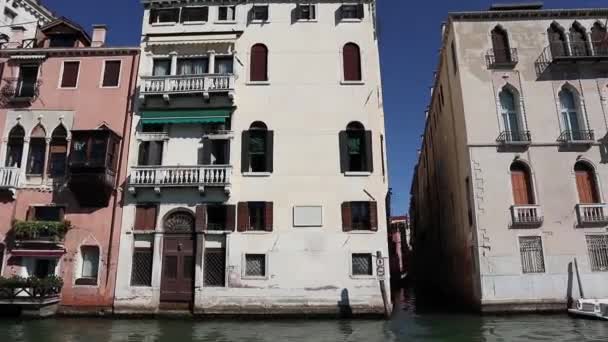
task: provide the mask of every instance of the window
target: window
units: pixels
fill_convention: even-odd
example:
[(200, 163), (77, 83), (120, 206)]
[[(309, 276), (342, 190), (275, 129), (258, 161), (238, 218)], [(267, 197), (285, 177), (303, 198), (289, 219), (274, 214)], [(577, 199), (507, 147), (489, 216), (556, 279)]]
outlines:
[(153, 70), (152, 75), (155, 76), (166, 76), (170, 75), (171, 71), (171, 60), (169, 59), (154, 59), (153, 64)]
[(470, 178), (466, 177), (465, 181), (466, 191), (467, 208), (468, 220), (469, 226), (472, 226), (474, 222), (473, 221), (473, 205), (472, 201), (473, 199), (471, 195), (471, 191)]
[(7, 153), (6, 157), (5, 166), (10, 167), (21, 167), (22, 156), (23, 154), (25, 131), (21, 125), (16, 125), (10, 130), (7, 145)]
[(75, 36), (74, 35), (60, 34), (54, 34), (56, 35), (52, 35), (49, 39), (49, 47), (53, 48), (54, 47), (75, 47), (76, 45), (77, 40)]
[(354, 231), (378, 231), (377, 202), (367, 202), (359, 201), (357, 202), (344, 202), (341, 209), (342, 215), (343, 231), (347, 232)]
[(542, 240), (540, 236), (529, 236), (527, 237), (519, 237), (520, 252), (522, 265), (522, 269), (523, 273), (545, 273), (545, 265), (542, 244)]
[(345, 4), (341, 6), (340, 11), (340, 16), (342, 20), (346, 19), (347, 20), (352, 20), (354, 19), (359, 20), (363, 19), (364, 15), (364, 9), (363, 4)]
[(266, 254), (245, 254), (245, 277), (255, 277), (259, 278), (266, 277)]
[(222, 6), (218, 7), (218, 21), (225, 21), (230, 22), (235, 21), (235, 18), (236, 6)]
[(452, 41), (451, 46), (451, 55), (454, 72), (455, 74), (458, 70), (458, 66), (457, 53), (455, 43), (455, 41)]
[(182, 23), (187, 22), (205, 22), (208, 20), (208, 16), (209, 8), (207, 7), (183, 7), (181, 11), (181, 16), (180, 20)]
[(368, 253), (359, 253), (355, 254), (352, 254), (352, 276), (373, 276), (373, 268), (372, 255)]
[(576, 177), (576, 184), (579, 197), (579, 203), (584, 204), (595, 204), (600, 203), (600, 198), (597, 186), (595, 171), (588, 163), (579, 161), (575, 164), (574, 168)]
[(27, 166), (26, 173), (29, 175), (42, 176), (44, 171), (46, 148), (46, 132), (42, 126), (39, 123), (32, 131), (30, 137), (29, 150), (27, 162)]
[(576, 103), (578, 98), (570, 89), (563, 87), (559, 94), (559, 98), (561, 111), (561, 115), (564, 131), (562, 134), (568, 140), (587, 140), (585, 132), (583, 130), (582, 120), (580, 120), (579, 107)]
[(76, 61), (69, 62), (64, 62), (63, 65), (62, 77), (60, 87), (63, 88), (76, 88), (77, 86), (79, 72), (79, 68), (80, 62)]
[(531, 205), (535, 204), (534, 193), (532, 185), (531, 177), (530, 172), (527, 166), (521, 162), (515, 162), (510, 166), (512, 189), (513, 193), (514, 203), (517, 206), (524, 206)]
[(17, 14), (13, 11), (8, 8), (5, 7), (4, 12), (5, 20), (4, 24), (13, 24), (17, 16)]
[(55, 275), (55, 271), (57, 263), (57, 259), (44, 259), (34, 258), (34, 276), (41, 279), (46, 278), (51, 275)]
[(251, 10), (251, 20), (255, 22), (266, 21), (268, 21), (269, 17), (269, 6), (265, 5), (254, 5)]
[(228, 213), (228, 207), (223, 205), (207, 205), (207, 230), (226, 230), (227, 221)]
[(305, 21), (310, 20), (315, 20), (316, 18), (316, 6), (313, 4), (298, 4), (296, 9), (297, 19)]
[(591, 51), (588, 42), (586, 29), (579, 24), (581, 23), (575, 22), (572, 26), (570, 30), (570, 42), (571, 52), (573, 56), (592, 56)]
[(131, 286), (138, 286), (147, 287), (151, 286), (153, 262), (153, 235), (135, 235), (131, 275)]
[(235, 227), (236, 205), (206, 204), (201, 204), (196, 207), (196, 231), (205, 231), (209, 230), (216, 231), (234, 231)]
[(268, 50), (266, 46), (262, 44), (254, 44), (251, 49), (250, 81), (255, 82), (261, 82), (268, 81)]
[(63, 125), (58, 125), (52, 133), (52, 138), (50, 144), (49, 156), (48, 173), (53, 178), (65, 176), (67, 157), (67, 131)]
[(83, 246), (79, 249), (81, 250), (82, 266), (80, 277), (75, 281), (75, 285), (97, 285), (98, 278), (99, 258), (100, 254), (99, 247), (95, 246)]
[(342, 173), (355, 172), (373, 172), (372, 138), (371, 131), (365, 131), (364, 126), (358, 122), (352, 122), (347, 125), (346, 130), (339, 133), (340, 160), (341, 170)]
[(15, 97), (23, 97), (30, 98), (35, 96), (37, 92), (38, 85), (37, 84), (39, 65), (35, 64), (30, 65), (20, 65), (19, 70), (19, 75)]
[(103, 78), (102, 83), (102, 87), (118, 87), (119, 85), (121, 65), (121, 61), (105, 61), (104, 66)]
[(215, 61), (214, 72), (217, 74), (232, 74), (233, 72), (233, 59), (235, 59), (231, 56), (216, 56)]
[(58, 222), (63, 221), (64, 214), (65, 208), (57, 206), (33, 206), (28, 209), (28, 221), (49, 221)]
[(204, 263), (203, 268), (204, 272), (203, 276), (204, 286), (207, 287), (225, 287), (226, 265), (226, 252), (224, 248), (204, 248)]
[[(72, 137), (71, 150), (69, 160), (71, 167), (106, 167), (114, 170), (116, 167), (117, 159), (116, 157), (118, 145), (118, 139), (109, 129), (98, 129), (94, 130), (72, 131)], [(72, 172), (76, 171), (72, 168)]]
[(343, 55), (344, 81), (361, 81), (362, 79), (361, 65), (360, 50), (357, 44), (351, 43), (347, 43), (343, 48)]
[(187, 59), (179, 59), (177, 62), (177, 75), (200, 75), (204, 74), (208, 72), (208, 58), (189, 58)]
[(0, 275), (2, 275), (3, 266), (4, 262), (4, 245), (2, 244), (0, 244)]
[(563, 29), (558, 24), (554, 23), (548, 28), (548, 35), (551, 53), (553, 57), (559, 57), (568, 56), (568, 50), (569, 50), (567, 41), (566, 36)]
[(508, 35), (506, 31), (500, 26), (496, 26), (491, 33), (493, 49), (494, 61), (497, 64), (501, 64), (508, 63), (512, 61), (511, 51), (510, 48)]
[(150, 11), (149, 24), (168, 23), (177, 23), (179, 15), (179, 8), (166, 8), (162, 9), (151, 9)]
[(164, 141), (142, 141), (139, 146), (138, 163), (139, 166), (145, 166), (162, 165), (162, 158)]
[(604, 272), (608, 271), (608, 235), (587, 235), (586, 238), (592, 272)]
[(273, 172), (273, 131), (269, 131), (264, 123), (259, 121), (253, 123), (248, 131), (244, 131), (242, 135), (242, 157), (241, 164), (243, 173), (254, 172)]
[(238, 230), (239, 232), (254, 231), (260, 231), (273, 232), (273, 202), (239, 202), (238, 205), (237, 222)]
[(521, 132), (520, 117), (516, 98), (512, 90), (504, 86), (499, 95), (502, 119), (504, 128), (505, 137), (506, 141), (521, 141), (525, 138)]
[(593, 44), (593, 47), (595, 55), (604, 56), (608, 55), (608, 45), (605, 43), (608, 38), (608, 33), (606, 27), (598, 22), (596, 22), (593, 26), (591, 30), (591, 40)]
[(385, 177), (385, 161), (384, 142), (384, 137), (381, 133), (380, 138), (381, 157), (382, 161), (382, 176)]
[(137, 205), (135, 212), (135, 220), (133, 228), (135, 230), (155, 230), (157, 223), (157, 215), (158, 207), (153, 204), (145, 204), (143, 205)]

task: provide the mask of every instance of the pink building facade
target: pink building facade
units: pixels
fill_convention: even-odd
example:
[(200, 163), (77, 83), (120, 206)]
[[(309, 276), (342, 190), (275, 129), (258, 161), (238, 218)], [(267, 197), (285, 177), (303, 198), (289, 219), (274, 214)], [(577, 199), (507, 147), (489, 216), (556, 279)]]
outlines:
[(102, 26), (95, 26), (91, 38), (83, 29), (67, 20), (61, 19), (40, 28), (34, 40), (23, 40), (23, 28), (13, 27), (11, 40), (0, 47), (0, 131), (2, 137), (0, 151), (0, 275), (44, 278), (57, 276), (63, 280), (63, 287), (57, 298), (62, 312), (98, 312), (111, 311), (113, 300), (122, 212), (121, 206), (122, 190), (125, 181), (132, 112), (132, 101), (136, 83), (139, 48), (108, 48), (105, 43), (106, 29)]

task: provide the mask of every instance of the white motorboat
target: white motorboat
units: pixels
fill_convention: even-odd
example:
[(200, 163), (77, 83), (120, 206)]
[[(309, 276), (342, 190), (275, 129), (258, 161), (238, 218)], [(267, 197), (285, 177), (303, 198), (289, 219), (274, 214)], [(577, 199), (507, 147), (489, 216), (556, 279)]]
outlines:
[(608, 320), (608, 299), (578, 299), (576, 302), (576, 308), (572, 308), (568, 310), (569, 313), (576, 316), (605, 320)]

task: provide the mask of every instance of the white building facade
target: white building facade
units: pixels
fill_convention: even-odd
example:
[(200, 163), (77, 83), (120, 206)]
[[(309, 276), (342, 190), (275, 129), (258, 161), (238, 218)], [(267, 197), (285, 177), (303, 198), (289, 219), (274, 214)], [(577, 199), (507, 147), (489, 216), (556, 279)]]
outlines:
[[(429, 296), (445, 295), (453, 302), (460, 301), (485, 311), (541, 310), (564, 309), (569, 297), (608, 298), (608, 234), (606, 147), (608, 79), (608, 36), (606, 32), (607, 9), (546, 10), (533, 6), (500, 6), (481, 12), (451, 13), (444, 32), (440, 61), (412, 191), (412, 218), (414, 222), (415, 259), (422, 262), (417, 265), (421, 290)], [(578, 285), (577, 270), (580, 275), (581, 290)]]
[(383, 300), (384, 262), (388, 257), (385, 199), (388, 191), (384, 141), (384, 121), (374, 2), (313, 1), (304, 3), (285, 1), (145, 1), (139, 89), (139, 110), (134, 119), (129, 161), (130, 175), (126, 188), (115, 301), (115, 313), (155, 313), (170, 309), (186, 309), (198, 314), (234, 314), (383, 313), (391, 299)]
[(38, 0), (0, 0), (0, 6), (1, 10), (0, 15), (0, 44), (7, 45), (11, 37), (15, 34), (13, 28), (17, 27), (21, 40), (21, 33), (26, 41), (22, 44), (33, 44), (33, 40), (36, 36), (38, 28), (52, 22), (55, 18), (54, 14), (49, 10)]

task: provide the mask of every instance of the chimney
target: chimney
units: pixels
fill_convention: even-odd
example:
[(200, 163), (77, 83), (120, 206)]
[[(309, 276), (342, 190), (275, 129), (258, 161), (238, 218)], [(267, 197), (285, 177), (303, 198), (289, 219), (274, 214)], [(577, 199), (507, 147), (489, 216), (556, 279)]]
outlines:
[(11, 29), (11, 35), (7, 48), (20, 48), (22, 45), (24, 39), (24, 35), (25, 29), (23, 26), (12, 26)]
[(107, 31), (107, 26), (105, 25), (93, 25), (93, 30), (91, 47), (101, 47), (105, 46), (105, 43)]

